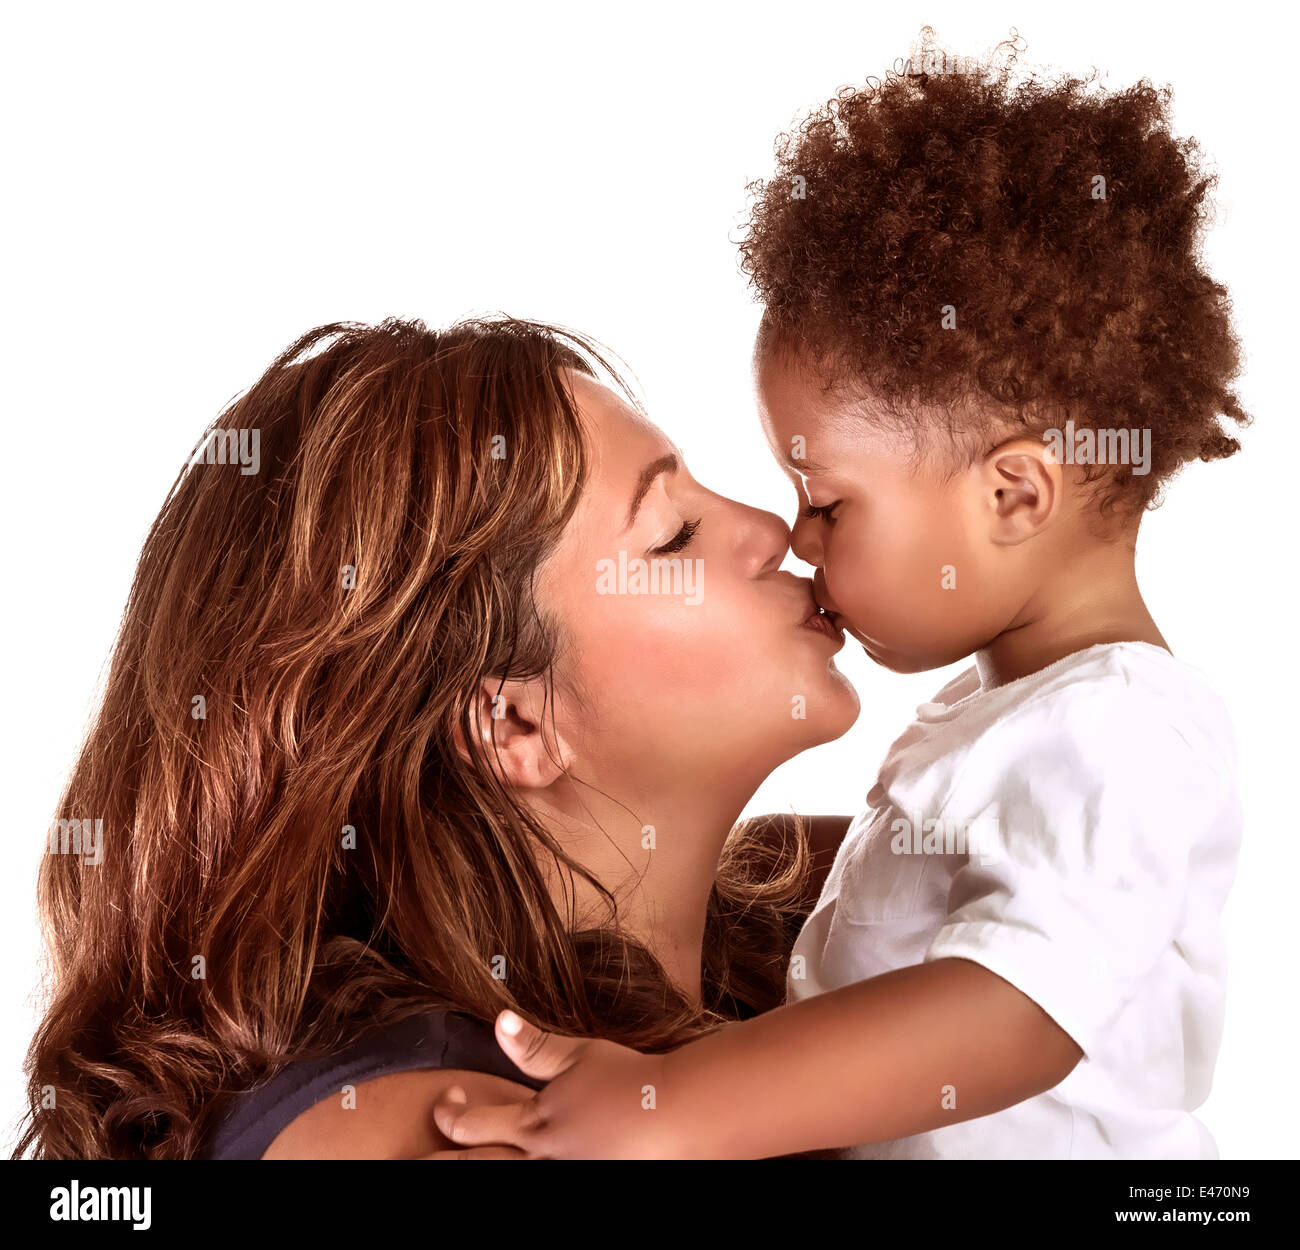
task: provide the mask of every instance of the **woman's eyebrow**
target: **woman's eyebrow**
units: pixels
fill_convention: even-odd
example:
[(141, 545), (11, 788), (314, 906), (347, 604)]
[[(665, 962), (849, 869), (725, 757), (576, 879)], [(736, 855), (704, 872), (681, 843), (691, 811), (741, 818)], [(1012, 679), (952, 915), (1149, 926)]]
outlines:
[(635, 520), (641, 503), (655, 480), (661, 473), (668, 472), (675, 473), (679, 467), (678, 457), (671, 452), (651, 462), (641, 472), (628, 514), (624, 530), (629, 529)]

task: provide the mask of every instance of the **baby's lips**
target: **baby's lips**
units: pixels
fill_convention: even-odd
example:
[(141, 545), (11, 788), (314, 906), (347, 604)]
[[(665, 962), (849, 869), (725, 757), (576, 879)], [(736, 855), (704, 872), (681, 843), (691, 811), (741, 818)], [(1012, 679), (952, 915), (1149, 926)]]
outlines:
[(827, 615), (833, 618), (833, 623), (839, 628), (840, 624), (838, 611), (823, 590), (814, 579), (813, 592), (814, 601)]

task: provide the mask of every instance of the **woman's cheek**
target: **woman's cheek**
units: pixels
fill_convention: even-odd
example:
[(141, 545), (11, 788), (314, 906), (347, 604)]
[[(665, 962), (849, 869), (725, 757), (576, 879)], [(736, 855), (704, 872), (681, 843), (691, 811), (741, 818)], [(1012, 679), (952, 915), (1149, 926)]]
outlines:
[(594, 614), (584, 623), (581, 662), (591, 690), (605, 689), (608, 698), (634, 708), (660, 708), (685, 713), (716, 698), (737, 698), (737, 679), (748, 670), (742, 662), (747, 647), (752, 648), (752, 631), (737, 630), (734, 621), (744, 618), (728, 613), (720, 595), (705, 595), (694, 605), (677, 595), (618, 595), (612, 609)]
[(746, 648), (752, 645), (752, 631), (737, 628), (737, 623), (745, 618), (727, 610), (722, 594), (718, 591), (701, 597), (700, 602), (692, 604), (684, 599), (668, 599), (652, 606), (647, 613), (643, 654), (655, 656), (660, 679), (677, 688), (683, 699), (690, 700), (696, 694), (725, 689), (733, 676), (742, 670), (737, 663)]

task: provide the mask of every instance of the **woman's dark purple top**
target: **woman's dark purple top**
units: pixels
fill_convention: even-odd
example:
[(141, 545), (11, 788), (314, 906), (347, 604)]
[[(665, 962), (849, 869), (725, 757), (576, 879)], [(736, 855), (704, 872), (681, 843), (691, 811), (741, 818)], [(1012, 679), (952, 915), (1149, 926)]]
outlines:
[(337, 1096), (343, 1087), (401, 1071), (431, 1068), (470, 1070), (492, 1074), (538, 1090), (546, 1083), (523, 1074), (498, 1046), (491, 1025), (462, 1013), (440, 1010), (412, 1016), (394, 1025), (370, 1031), (347, 1049), (322, 1059), (291, 1063), (258, 1086), (235, 1095), (210, 1137), (201, 1157), (211, 1159), (259, 1159), (282, 1130), (299, 1115), (324, 1098)]

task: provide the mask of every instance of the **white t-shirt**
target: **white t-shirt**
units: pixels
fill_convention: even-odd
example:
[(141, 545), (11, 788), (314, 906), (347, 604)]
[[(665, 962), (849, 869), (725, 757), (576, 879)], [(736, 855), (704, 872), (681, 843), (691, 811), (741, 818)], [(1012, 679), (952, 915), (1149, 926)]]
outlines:
[(1234, 737), (1225, 707), (1198, 671), (1148, 643), (1097, 645), (1017, 681), (984, 691), (974, 667), (947, 685), (890, 748), (864, 810), (852, 822), (820, 896), (794, 947), (787, 985), (788, 1003), (925, 961), (958, 956), (983, 965), (1031, 997), (1078, 1043), (1085, 1057), (1055, 1088), (1002, 1111), (900, 1140), (856, 1147), (849, 1154), (864, 1158), (1217, 1158), (1215, 1140), (1191, 1112), (1207, 1098), (1222, 1031), (1226, 960), (1219, 915), (1235, 873), (1241, 830)]

